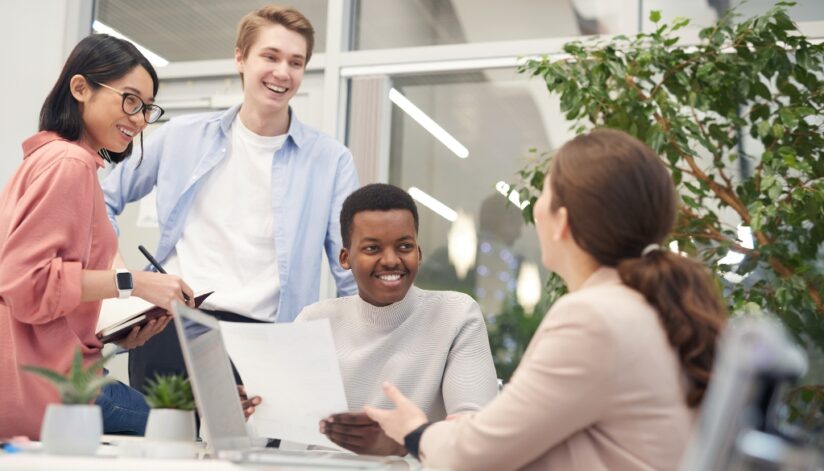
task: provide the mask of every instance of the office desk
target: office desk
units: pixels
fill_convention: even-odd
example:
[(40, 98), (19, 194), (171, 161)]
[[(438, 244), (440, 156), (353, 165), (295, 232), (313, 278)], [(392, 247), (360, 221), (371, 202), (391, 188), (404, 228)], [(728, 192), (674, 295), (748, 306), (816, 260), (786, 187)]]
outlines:
[[(306, 471), (316, 469), (328, 471), (336, 469), (353, 469), (349, 468), (318, 467), (259, 463), (234, 463), (229, 461), (212, 459), (169, 459), (135, 458), (118, 456), (121, 452), (117, 446), (101, 445), (96, 456), (74, 457), (43, 454), (35, 450), (9, 454), (0, 454), (0, 469), (5, 470), (39, 471), (54, 470), (76, 470), (93, 471), (98, 470), (133, 471), (143, 471), (147, 469), (183, 471), (269, 470), (278, 471)], [(411, 459), (391, 463), (385, 468), (394, 471), (416, 471), (421, 469), (420, 464)], [(116, 437), (111, 440), (123, 445), (124, 441), (139, 443), (143, 438), (125, 437)]]
[[(227, 461), (217, 460), (168, 460), (137, 458), (95, 457), (77, 457), (20, 453), (10, 455), (0, 455), (0, 469), (7, 470), (36, 471), (59, 470), (76, 470), (93, 471), (97, 470), (136, 471), (143, 471), (148, 469), (184, 471), (220, 471), (257, 469), (286, 470), (297, 468), (265, 467), (235, 464)], [(299, 468), (303, 471), (307, 468)]]

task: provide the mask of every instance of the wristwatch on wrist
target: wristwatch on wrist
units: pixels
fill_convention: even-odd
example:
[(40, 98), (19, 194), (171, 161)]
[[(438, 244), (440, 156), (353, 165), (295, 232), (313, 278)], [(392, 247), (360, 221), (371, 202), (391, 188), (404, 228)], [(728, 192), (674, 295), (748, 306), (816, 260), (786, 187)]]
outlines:
[(117, 269), (115, 275), (115, 279), (116, 287), (118, 291), (118, 298), (122, 298), (121, 299), (130, 297), (134, 286), (132, 274), (126, 269)]
[(419, 454), (419, 448), (421, 439), (424, 431), (433, 423), (428, 422), (423, 424), (414, 430), (408, 433), (404, 438), (404, 445), (408, 453), (417, 459), (420, 459)]

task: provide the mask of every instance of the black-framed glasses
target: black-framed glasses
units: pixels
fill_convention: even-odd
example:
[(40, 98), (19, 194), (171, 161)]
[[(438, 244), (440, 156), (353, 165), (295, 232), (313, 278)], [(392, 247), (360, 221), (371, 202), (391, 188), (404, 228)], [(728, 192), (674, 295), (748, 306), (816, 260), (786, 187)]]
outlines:
[(122, 96), (122, 111), (126, 114), (130, 116), (143, 112), (144, 120), (148, 124), (158, 121), (165, 111), (163, 108), (155, 104), (147, 104), (138, 96), (128, 92), (124, 92), (102, 83), (94, 81), (93, 82)]

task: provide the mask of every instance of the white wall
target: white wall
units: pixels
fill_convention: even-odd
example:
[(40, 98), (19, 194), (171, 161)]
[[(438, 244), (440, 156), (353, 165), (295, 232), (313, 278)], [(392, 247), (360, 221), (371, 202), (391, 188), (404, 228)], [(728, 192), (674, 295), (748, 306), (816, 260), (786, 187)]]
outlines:
[(0, 11), (6, 20), (0, 31), (0, 60), (4, 71), (0, 76), (0, 90), (4, 90), (2, 110), (0, 114), (0, 187), (4, 186), (22, 159), (21, 142), (37, 130), (40, 107), (57, 78), (64, 61), (74, 44), (91, 31), (92, 13), (92, 0), (3, 0)]

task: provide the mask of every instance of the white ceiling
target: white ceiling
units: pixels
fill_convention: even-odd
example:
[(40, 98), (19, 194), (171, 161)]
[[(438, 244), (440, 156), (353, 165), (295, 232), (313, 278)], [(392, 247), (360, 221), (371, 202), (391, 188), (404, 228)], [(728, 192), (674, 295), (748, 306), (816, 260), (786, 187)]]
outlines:
[[(271, 2), (259, 0), (96, 0), (96, 19), (116, 30), (169, 61), (184, 61), (232, 58), (237, 24), (245, 14)], [(315, 52), (322, 52), (325, 44), (327, 0), (301, 0), (290, 2), (309, 18), (316, 30)]]

